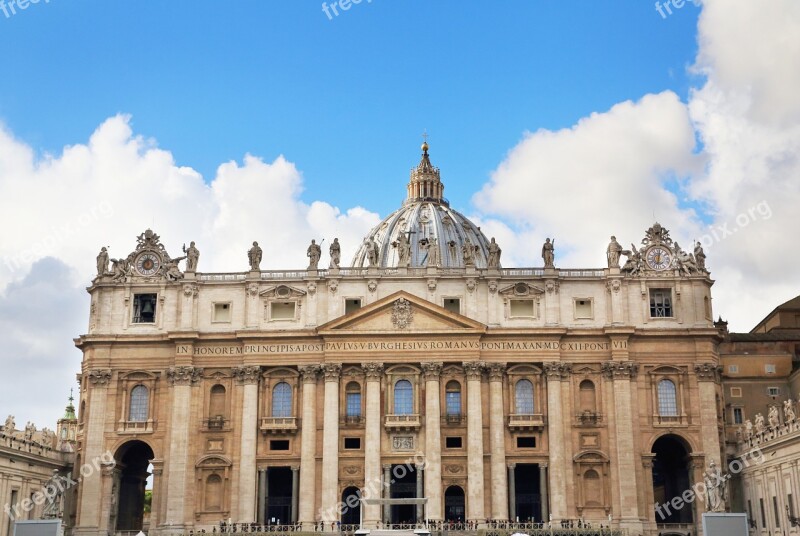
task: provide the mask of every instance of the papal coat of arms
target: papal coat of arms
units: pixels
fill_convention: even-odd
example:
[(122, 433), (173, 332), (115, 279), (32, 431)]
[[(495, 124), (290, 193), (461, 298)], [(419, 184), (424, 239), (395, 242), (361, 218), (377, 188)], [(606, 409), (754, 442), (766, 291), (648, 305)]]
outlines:
[(410, 325), (413, 319), (413, 310), (410, 302), (404, 298), (400, 298), (394, 302), (391, 314), (391, 319), (394, 326), (399, 329), (403, 329)]

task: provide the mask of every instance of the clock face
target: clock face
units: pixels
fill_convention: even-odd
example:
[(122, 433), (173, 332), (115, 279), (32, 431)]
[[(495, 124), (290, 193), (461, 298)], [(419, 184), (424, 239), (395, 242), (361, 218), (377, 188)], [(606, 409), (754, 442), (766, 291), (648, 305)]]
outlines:
[(667, 249), (660, 246), (656, 246), (649, 249), (646, 253), (646, 261), (651, 268), (658, 271), (666, 270), (672, 265), (672, 253)]
[(144, 253), (136, 259), (135, 265), (138, 272), (144, 276), (152, 276), (160, 269), (160, 259), (157, 255), (150, 253)]

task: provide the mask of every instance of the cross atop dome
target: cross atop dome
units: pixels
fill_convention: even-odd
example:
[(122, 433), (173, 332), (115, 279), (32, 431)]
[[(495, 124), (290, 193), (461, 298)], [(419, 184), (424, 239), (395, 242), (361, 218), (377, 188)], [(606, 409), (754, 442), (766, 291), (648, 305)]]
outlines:
[(444, 204), (448, 204), (447, 200), (443, 197), (444, 185), (441, 181), (439, 168), (432, 165), (428, 152), (429, 146), (427, 142), (428, 135), (426, 131), (423, 134), (423, 143), (421, 146), (422, 154), (420, 162), (415, 168), (412, 168), (410, 180), (407, 187), (407, 196), (406, 203), (410, 203), (420, 201), (426, 201)]

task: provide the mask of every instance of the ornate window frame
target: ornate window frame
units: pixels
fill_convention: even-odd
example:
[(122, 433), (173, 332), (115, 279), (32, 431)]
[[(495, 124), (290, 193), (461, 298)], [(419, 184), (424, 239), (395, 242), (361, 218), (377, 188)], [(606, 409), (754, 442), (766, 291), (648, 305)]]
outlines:
[[(226, 518), (230, 516), (231, 512), (232, 482), (231, 483), (232, 471), (232, 463), (230, 459), (219, 454), (210, 454), (200, 458), (195, 466), (196, 490), (197, 504), (196, 516), (201, 519), (203, 515), (216, 516), (213, 522), (218, 521), (218, 518)], [(216, 475), (220, 477), (222, 482), (222, 503), (219, 510), (206, 510), (206, 485), (208, 480), (212, 475)]]
[[(270, 286), (259, 292), (263, 302), (264, 310), (264, 319), (267, 323), (296, 322), (302, 318), (302, 308), (307, 291), (291, 286), (282, 284)], [(272, 305), (275, 303), (293, 303), (295, 308), (293, 318), (274, 318), (272, 311)]]
[[(509, 367), (506, 372), (507, 389), (504, 390), (508, 393), (506, 404), (509, 428), (512, 432), (519, 431), (529, 431), (533, 429), (542, 429), (546, 423), (547, 408), (546, 401), (545, 381), (542, 369), (534, 365), (520, 364)], [(533, 387), (533, 414), (518, 414), (516, 404), (516, 388), (518, 381), (524, 379), (530, 381)], [(541, 444), (541, 438), (537, 438), (537, 445)]]
[[(668, 365), (661, 365), (653, 368), (646, 373), (651, 393), (650, 399), (652, 420), (654, 427), (673, 427), (677, 426), (684, 427), (689, 425), (691, 420), (687, 413), (689, 392), (688, 373), (687, 368)], [(658, 385), (663, 380), (670, 380), (675, 385), (676, 393), (677, 415), (673, 416), (660, 415), (659, 407)]]
[[(231, 431), (231, 425), (233, 389), (232, 375), (225, 371), (221, 370), (217, 370), (206, 374), (203, 384), (204, 399), (203, 402), (203, 420), (202, 429), (213, 431)], [(221, 385), (225, 390), (225, 405), (222, 420), (220, 424), (211, 413), (211, 390), (217, 385)]]
[[(610, 466), (610, 460), (604, 453), (598, 450), (587, 450), (576, 455), (573, 459), (575, 474), (579, 483), (576, 487), (576, 507), (580, 516), (583, 516), (584, 510), (589, 509), (603, 509), (607, 516), (611, 511), (611, 481), (609, 472)], [(601, 501), (599, 505), (588, 505), (586, 501), (585, 490), (585, 475), (590, 471), (594, 471), (598, 476), (600, 480), (600, 490), (602, 494)]]
[[(121, 434), (132, 434), (153, 433), (157, 427), (157, 416), (156, 409), (159, 405), (158, 399), (159, 393), (158, 388), (159, 372), (139, 370), (118, 373), (118, 392), (120, 396), (117, 405), (118, 417), (117, 432)], [(148, 389), (148, 398), (147, 419), (143, 421), (129, 421), (130, 398), (132, 391), (138, 384)]]

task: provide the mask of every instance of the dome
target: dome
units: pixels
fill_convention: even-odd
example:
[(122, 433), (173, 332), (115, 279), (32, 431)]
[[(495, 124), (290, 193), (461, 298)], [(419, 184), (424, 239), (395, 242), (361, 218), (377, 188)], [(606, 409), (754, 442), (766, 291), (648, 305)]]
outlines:
[(440, 179), (440, 170), (432, 165), (429, 158), (427, 144), (423, 144), (422, 158), (418, 166), (412, 169), (407, 198), (402, 207), (391, 214), (368, 233), (353, 260), (353, 267), (370, 267), (369, 250), (377, 251), (376, 266), (380, 268), (393, 268), (401, 266), (401, 259), (404, 250), (408, 252), (408, 268), (423, 267), (433, 264), (444, 268), (465, 267), (464, 250), (474, 251), (474, 265), (478, 268), (486, 268), (489, 252), (489, 241), (479, 228), (463, 215), (449, 206), (449, 202), (443, 196), (444, 186)]

